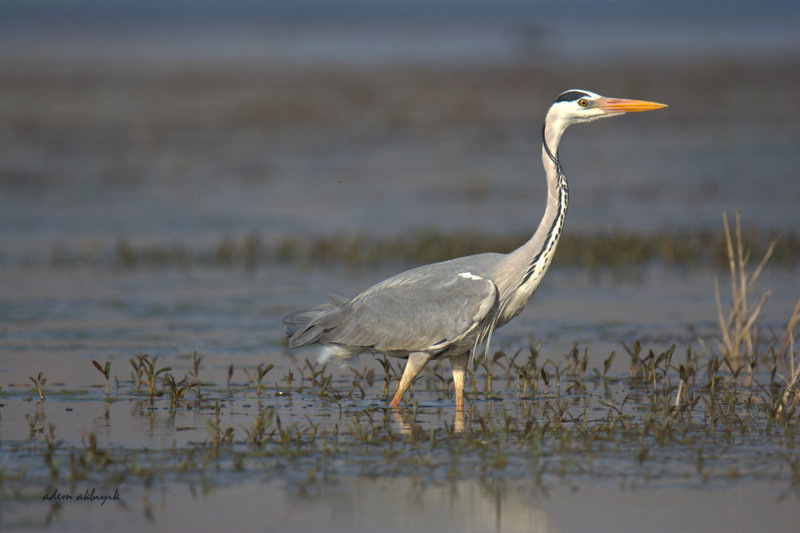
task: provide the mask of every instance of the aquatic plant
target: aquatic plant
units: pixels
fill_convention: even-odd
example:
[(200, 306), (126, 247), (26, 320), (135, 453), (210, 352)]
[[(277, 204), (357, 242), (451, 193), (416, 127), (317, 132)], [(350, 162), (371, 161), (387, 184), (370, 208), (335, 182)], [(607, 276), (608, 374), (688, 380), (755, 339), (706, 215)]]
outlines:
[(110, 369), (111, 365), (110, 361), (107, 361), (104, 366), (99, 364), (96, 360), (92, 360), (93, 364), (97, 369), (104, 376), (105, 380), (105, 389), (107, 399), (110, 395), (109, 383)]
[(270, 407), (259, 411), (254, 419), (250, 428), (243, 428), (247, 435), (247, 442), (258, 448), (262, 448), (267, 443), (267, 430), (275, 416), (276, 413), (274, 408)]
[(36, 433), (43, 434), (44, 430), (44, 427), (38, 424), (42, 415), (39, 411), (33, 417), (29, 414), (25, 414), (25, 419), (28, 424), (29, 428), (29, 439), (34, 440)]
[(257, 367), (257, 397), (260, 398), (261, 394), (262, 381), (264, 377), (269, 371), (273, 369), (274, 365), (271, 363), (265, 365), (265, 367), (263, 363)]
[(214, 420), (206, 419), (205, 423), (208, 434), (211, 441), (214, 456), (217, 456), (220, 444), (227, 443), (229, 444), (233, 442), (234, 428), (229, 427), (223, 431), (221, 424), (221, 407), (219, 399), (215, 400), (214, 415)]
[(794, 332), (800, 318), (800, 299), (798, 299), (791, 318), (788, 323), (787, 327), (781, 338), (781, 343), (776, 354), (788, 354), (788, 375), (779, 377), (783, 382), (783, 392), (781, 396), (781, 402), (776, 411), (776, 415), (792, 416), (796, 412), (800, 412), (800, 361), (796, 361), (795, 340), (795, 336)]
[(142, 383), (142, 378), (144, 371), (146, 367), (143, 360), (149, 357), (145, 354), (140, 354), (135, 357), (130, 359), (129, 361), (134, 371), (133, 375), (133, 379), (136, 384), (136, 390), (140, 390)]
[(252, 375), (247, 371), (249, 370), (243, 368), (244, 373), (246, 374), (248, 383), (252, 386), (255, 385), (257, 394), (257, 398), (261, 398), (262, 381), (265, 375), (275, 367), (272, 363), (267, 364), (265, 363), (260, 363), (256, 368)]
[(34, 384), (35, 388), (39, 395), (40, 401), (44, 401), (45, 398), (43, 393), (45, 382), (46, 384), (47, 379), (43, 376), (42, 372), (39, 372), (36, 378), (29, 376), (29, 380)]
[(201, 381), (199, 375), (199, 370), (202, 358), (195, 350), (193, 353), (193, 374), (190, 376), (194, 378), (196, 396), (197, 394), (197, 404), (199, 405), (202, 399), (200, 387), (201, 387)]
[(143, 355), (140, 360), (140, 364), (143, 368), (143, 372), (147, 379), (147, 383), (149, 399), (151, 404), (153, 403), (154, 397), (156, 390), (156, 380), (160, 374), (171, 371), (171, 367), (163, 367), (159, 369), (156, 369), (156, 363), (158, 359), (157, 355), (151, 360), (147, 355)]
[(97, 436), (94, 432), (90, 432), (87, 436), (82, 436), (81, 439), (83, 445), (82, 449), (83, 453), (78, 456), (77, 461), (81, 468), (86, 469), (94, 469), (101, 470), (105, 468), (110, 464), (114, 462), (113, 455), (111, 448), (102, 449), (98, 444)]
[(172, 374), (168, 373), (163, 377), (163, 381), (167, 388), (170, 400), (170, 406), (173, 408), (178, 408), (180, 399), (181, 399), (189, 386), (186, 379), (181, 379), (177, 384)]

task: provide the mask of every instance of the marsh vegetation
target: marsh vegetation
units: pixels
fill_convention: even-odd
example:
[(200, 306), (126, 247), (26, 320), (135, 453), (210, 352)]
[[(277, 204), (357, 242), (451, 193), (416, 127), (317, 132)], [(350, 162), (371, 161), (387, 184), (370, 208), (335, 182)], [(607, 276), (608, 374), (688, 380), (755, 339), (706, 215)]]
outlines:
[[(415, 384), (410, 401), (397, 410), (387, 407), (389, 392), (401, 373), (401, 364), (383, 357), (370, 365), (338, 371), (305, 359), (300, 365), (260, 363), (254, 368), (228, 366), (225, 384), (205, 380), (201, 354), (162, 366), (157, 355), (139, 354), (129, 359), (131, 369), (115, 375), (113, 391), (108, 388), (111, 363), (90, 362), (105, 378), (105, 393), (56, 386), (42, 394), (47, 377), (40, 371), (32, 389), (13, 385), (2, 392), (4, 418), (24, 413), (28, 432), (5, 431), (0, 483), (3, 501), (35, 506), (44, 494), (75, 493), (88, 485), (110, 493), (161, 485), (184, 484), (207, 491), (262, 479), (280, 479), (298, 495), (321, 494), (344, 479), (411, 478), (419, 489), (476, 480), (484, 486), (525, 481), (528, 492), (545, 495), (558, 487), (580, 488), (588, 483), (605, 483), (618, 487), (681, 488), (725, 486), (732, 481), (766, 482), (781, 488), (778, 499), (800, 496), (800, 366), (796, 337), (800, 300), (784, 330), (766, 338), (758, 332), (758, 314), (766, 300), (749, 307), (751, 284), (764, 264), (749, 273), (739, 232), (727, 232), (732, 260), (730, 310), (720, 309), (720, 329), (714, 339), (701, 339), (701, 344), (720, 348), (705, 353), (692, 346), (652, 349), (637, 341), (599, 359), (577, 344), (560, 357), (542, 352), (540, 343), (476, 360), (467, 375), (468, 404), (464, 413), (455, 411), (451, 378), (441, 363), (433, 364)], [(103, 420), (105, 439), (90, 431), (63, 440), (52, 413), (64, 410)], [(153, 447), (117, 443), (116, 431), (107, 431), (117, 421), (150, 434), (149, 440), (172, 440), (171, 446)], [(57, 520), (63, 501), (54, 500), (44, 520)], [(145, 497), (144, 515), (152, 512)]]

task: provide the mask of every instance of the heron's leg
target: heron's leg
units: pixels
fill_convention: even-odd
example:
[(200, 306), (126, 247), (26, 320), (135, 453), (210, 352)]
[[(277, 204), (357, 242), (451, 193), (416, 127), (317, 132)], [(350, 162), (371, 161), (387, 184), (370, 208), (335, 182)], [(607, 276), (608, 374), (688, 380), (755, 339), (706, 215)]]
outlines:
[(406, 391), (423, 368), (432, 357), (432, 355), (424, 352), (414, 352), (409, 355), (406, 365), (395, 395), (390, 405), (393, 407), (398, 407), (403, 396)]
[(452, 369), (455, 392), (456, 400), (456, 410), (463, 410), (464, 404), (464, 388), (466, 371), (469, 359), (469, 353), (464, 353), (450, 357)]
[(465, 427), (465, 415), (463, 409), (456, 409), (454, 416), (454, 420), (453, 429), (455, 433), (460, 433), (464, 431)]

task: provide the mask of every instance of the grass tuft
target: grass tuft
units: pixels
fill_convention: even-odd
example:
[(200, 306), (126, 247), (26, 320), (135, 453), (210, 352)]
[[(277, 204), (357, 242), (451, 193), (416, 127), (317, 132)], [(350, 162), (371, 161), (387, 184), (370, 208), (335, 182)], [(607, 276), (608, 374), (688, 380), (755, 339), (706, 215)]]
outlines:
[(749, 252), (745, 252), (742, 237), (740, 214), (737, 210), (735, 217), (735, 235), (731, 231), (728, 221), (727, 213), (723, 213), (724, 232), (731, 283), (731, 308), (725, 317), (720, 296), (719, 286), (715, 279), (715, 293), (721, 337), (717, 344), (723, 356), (731, 366), (736, 367), (754, 362), (758, 327), (757, 321), (761, 311), (770, 295), (770, 291), (765, 292), (754, 306), (749, 306), (749, 295), (764, 267), (772, 255), (776, 242), (772, 241), (754, 271), (748, 275), (746, 267), (749, 259)]

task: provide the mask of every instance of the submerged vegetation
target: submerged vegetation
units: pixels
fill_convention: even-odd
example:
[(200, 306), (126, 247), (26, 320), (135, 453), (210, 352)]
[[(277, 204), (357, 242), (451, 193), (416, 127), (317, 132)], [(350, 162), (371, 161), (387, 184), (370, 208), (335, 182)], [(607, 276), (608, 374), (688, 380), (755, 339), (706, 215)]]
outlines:
[[(169, 368), (160, 369), (155, 392), (149, 389), (149, 379), (138, 388), (136, 374), (120, 381), (115, 403), (124, 402), (134, 417), (176, 419), (184, 412), (198, 415), (206, 437), (164, 450), (104, 445), (95, 433), (85, 434), (80, 443), (63, 441), (41, 407), (28, 418), (29, 438), (3, 439), (5, 461), (0, 477), (3, 498), (26, 498), (36, 493), (89, 481), (102, 485), (153, 481), (208, 482), (206, 470), (213, 469), (213, 482), (226, 484), (242, 477), (269, 475), (282, 478), (302, 490), (348, 475), (412, 475), (431, 482), (469, 478), (532, 477), (542, 489), (554, 483), (580, 484), (587, 476), (622, 483), (706, 484), (742, 477), (783, 482), (787, 489), (800, 487), (800, 405), (793, 345), (784, 358), (773, 349), (756, 360), (756, 371), (746, 379), (746, 366), (735, 367), (719, 356), (705, 357), (689, 347), (682, 356), (674, 345), (663, 351), (648, 350), (638, 342), (624, 348), (628, 358), (628, 373), (610, 377), (607, 372), (614, 354), (604, 360), (602, 369), (588, 367), (588, 351), (575, 347), (561, 358), (546, 358), (536, 346), (515, 354), (499, 353), (470, 369), (468, 379), (468, 408), (464, 414), (453, 410), (452, 383), (443, 364), (435, 364), (417, 381), (412, 401), (399, 410), (388, 409), (385, 382), (373, 368), (355, 369), (336, 378), (329, 368), (307, 361), (260, 390), (266, 367), (260, 366), (247, 382), (228, 386), (176, 378)], [(389, 362), (384, 380), (395, 381), (398, 368)], [(146, 373), (157, 366), (154, 358), (141, 356)], [(309, 407), (301, 418), (286, 403)], [(795, 367), (793, 378), (783, 378), (779, 368)], [(197, 388), (196, 398), (182, 396), (190, 383)], [(5, 401), (19, 402), (21, 394), (12, 393)]]

